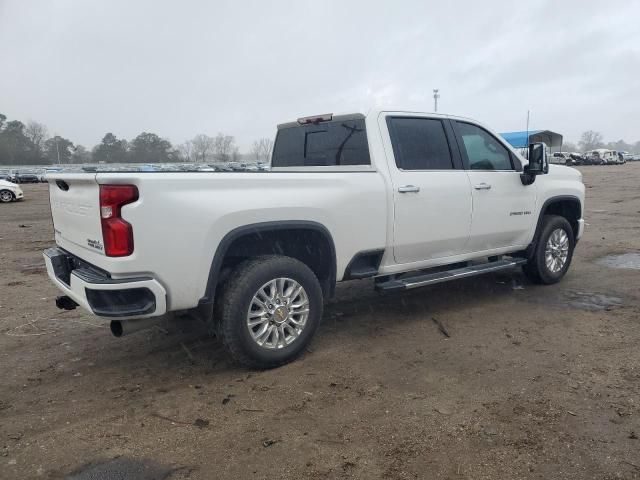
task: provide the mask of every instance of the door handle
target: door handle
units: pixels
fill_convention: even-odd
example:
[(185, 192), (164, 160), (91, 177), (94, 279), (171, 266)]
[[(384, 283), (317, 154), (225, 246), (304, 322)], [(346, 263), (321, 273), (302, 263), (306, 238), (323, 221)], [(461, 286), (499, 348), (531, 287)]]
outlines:
[(483, 182), (484, 183), (482, 183), (475, 185), (474, 184), (474, 189), (479, 190), (489, 190), (493, 187), (491, 185)]
[(420, 191), (420, 187), (412, 185), (405, 185), (399, 187), (398, 190), (399, 193), (416, 193)]

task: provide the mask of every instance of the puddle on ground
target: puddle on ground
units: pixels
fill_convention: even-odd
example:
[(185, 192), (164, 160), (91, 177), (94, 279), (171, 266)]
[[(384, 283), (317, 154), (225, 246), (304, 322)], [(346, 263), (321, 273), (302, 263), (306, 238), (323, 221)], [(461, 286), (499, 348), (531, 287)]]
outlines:
[(564, 293), (564, 295), (567, 300), (568, 305), (574, 308), (589, 311), (594, 311), (611, 310), (622, 306), (623, 302), (621, 298), (599, 294), (584, 292), (579, 292), (572, 291)]
[(640, 253), (625, 253), (627, 254), (610, 255), (600, 258), (597, 263), (611, 268), (634, 269), (640, 269)]
[(152, 461), (141, 460), (122, 458), (119, 458), (98, 464), (93, 464), (86, 466), (64, 478), (67, 480), (159, 480), (167, 479), (176, 469), (160, 465)]

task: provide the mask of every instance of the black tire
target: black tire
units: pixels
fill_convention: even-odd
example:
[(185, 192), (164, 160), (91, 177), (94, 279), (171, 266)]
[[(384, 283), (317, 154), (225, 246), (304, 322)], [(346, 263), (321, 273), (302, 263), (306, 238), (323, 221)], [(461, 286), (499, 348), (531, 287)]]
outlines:
[[(217, 323), (216, 330), (225, 348), (237, 363), (251, 368), (262, 369), (274, 368), (290, 362), (300, 356), (311, 341), (320, 323), (323, 311), (323, 296), (319, 281), (309, 267), (297, 260), (286, 256), (261, 256), (246, 261), (237, 266), (226, 281), (218, 298), (218, 318), (213, 320)], [(306, 323), (298, 337), (289, 345), (275, 349), (268, 349), (257, 344), (252, 337), (247, 326), (247, 316), (253, 297), (262, 286), (275, 278), (289, 278), (296, 281), (305, 289), (309, 302), (309, 311)]]
[[(535, 283), (548, 285), (556, 283), (560, 281), (566, 273), (571, 263), (572, 258), (575, 245), (575, 241), (572, 227), (564, 217), (553, 215), (545, 215), (536, 241), (535, 247), (531, 255), (528, 259), (528, 263), (523, 266), (523, 270), (527, 277)], [(568, 249), (566, 261), (562, 267), (556, 272), (552, 271), (547, 265), (545, 257), (546, 246), (550, 236), (556, 229), (563, 229), (568, 238)]]
[(15, 195), (9, 190), (0, 190), (0, 203), (9, 203), (15, 200)]

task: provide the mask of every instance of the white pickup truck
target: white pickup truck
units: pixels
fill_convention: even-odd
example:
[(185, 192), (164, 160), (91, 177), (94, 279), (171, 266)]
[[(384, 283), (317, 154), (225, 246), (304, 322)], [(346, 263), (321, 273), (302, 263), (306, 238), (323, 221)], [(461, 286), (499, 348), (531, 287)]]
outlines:
[(528, 162), (490, 129), (470, 119), (435, 114), (375, 110), (366, 115), (318, 115), (278, 126), (270, 172), (174, 172), (100, 171), (88, 173), (53, 173), (48, 178), (56, 247), (43, 252), (49, 277), (65, 293), (56, 300), (60, 308), (71, 309), (79, 305), (108, 320), (116, 337), (152, 325), (168, 313), (187, 313), (209, 321), (227, 349), (238, 362), (256, 368), (270, 368), (289, 362), (302, 352), (320, 324), (324, 300), (332, 296), (337, 282), (371, 277), (379, 291), (397, 291), (519, 266), (533, 282), (549, 284), (559, 281), (569, 268), (574, 248), (583, 231), (584, 189), (580, 171), (547, 163), (544, 143), (530, 145)]

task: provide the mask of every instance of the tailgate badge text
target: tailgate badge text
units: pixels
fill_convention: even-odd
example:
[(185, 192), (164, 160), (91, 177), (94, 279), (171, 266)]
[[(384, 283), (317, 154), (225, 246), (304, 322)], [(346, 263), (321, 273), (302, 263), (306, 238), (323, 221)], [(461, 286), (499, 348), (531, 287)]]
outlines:
[(103, 251), (103, 246), (101, 242), (99, 240), (87, 239), (87, 243), (89, 247), (96, 249), (100, 251)]

